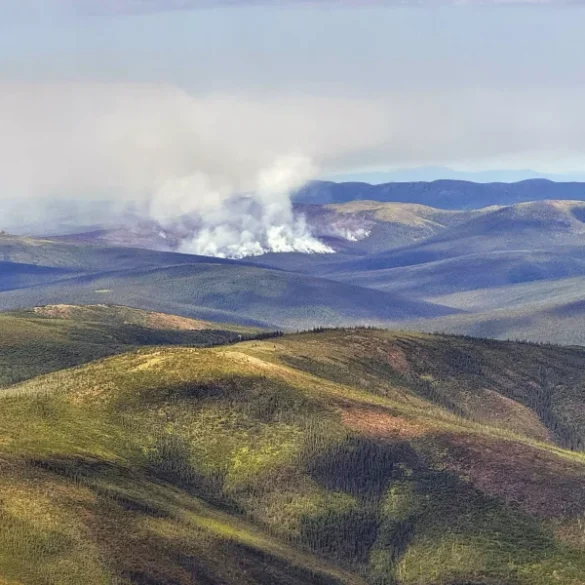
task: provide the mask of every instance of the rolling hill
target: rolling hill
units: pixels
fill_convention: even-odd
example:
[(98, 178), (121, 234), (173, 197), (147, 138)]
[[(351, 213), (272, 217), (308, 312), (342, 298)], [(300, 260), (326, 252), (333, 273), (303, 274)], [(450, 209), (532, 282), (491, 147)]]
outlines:
[(38, 266), (33, 264), (29, 264), (13, 262), (0, 262), (0, 291), (24, 288), (31, 286), (68, 278), (77, 274), (76, 270), (58, 268), (47, 266)]
[(303, 206), (298, 204), (295, 209), (306, 217), (313, 234), (327, 241), (336, 251), (363, 254), (377, 253), (407, 245), (439, 234), (451, 227), (458, 225), (482, 214), (489, 213), (490, 209), (485, 209), (474, 211), (447, 211), (417, 204), (403, 203), (383, 203), (365, 200), (338, 204)]
[(469, 312), (457, 316), (408, 322), (400, 325), (415, 330), (444, 332), (502, 339), (514, 339), (548, 343), (552, 342), (569, 345), (585, 345), (585, 278), (570, 278), (554, 281), (534, 282), (496, 288), (481, 289), (437, 297), (444, 303), (459, 307), (466, 307)]
[(33, 585), (116, 584), (181, 585), (269, 585), (368, 585), (397, 584), (584, 585), (585, 547), (582, 519), (585, 508), (585, 416), (583, 410), (584, 350), (358, 329), (315, 332), (209, 349), (183, 348), (146, 348), (25, 381), (0, 392), (0, 582)]
[(388, 250), (380, 253), (364, 255), (349, 259), (341, 257), (339, 262), (333, 259), (316, 269), (327, 274), (368, 271), (410, 266), (476, 254), (484, 254), (494, 252), (514, 252), (518, 253), (539, 251), (552, 252), (556, 251), (565, 254), (582, 256), (585, 245), (585, 203), (570, 201), (543, 201), (487, 210), (473, 218), (450, 227), (437, 234), (410, 245)]
[[(0, 309), (9, 310), (47, 304), (105, 304), (122, 305), (220, 322), (236, 322), (245, 325), (279, 327), (298, 329), (322, 325), (381, 324), (397, 320), (445, 315), (460, 311), (426, 302), (407, 299), (377, 291), (246, 262), (128, 248), (109, 247), (12, 237), (3, 249), (0, 241), (0, 255), (4, 249), (5, 260), (0, 273), (0, 283), (4, 282), (4, 290), (0, 290)], [(13, 274), (25, 260), (38, 271), (32, 273), (31, 280), (15, 282)]]
[(546, 305), (554, 302), (567, 303), (578, 301), (583, 298), (585, 283), (583, 277), (569, 277), (552, 280), (540, 280), (523, 282), (496, 287), (477, 289), (438, 296), (441, 302), (449, 306), (465, 308), (472, 312), (483, 312), (499, 308), (504, 305), (509, 308), (517, 308), (523, 305)]
[[(447, 211), (426, 206), (406, 203), (381, 203), (373, 201), (354, 201), (349, 203), (325, 205), (294, 204), (294, 213), (304, 217), (313, 234), (326, 242), (339, 252), (350, 251), (361, 253), (379, 252), (411, 243), (439, 233), (446, 228), (461, 223), (485, 212), (485, 210), (469, 211)], [(99, 246), (132, 247), (164, 251), (173, 251), (179, 249), (182, 241), (196, 234), (198, 222), (187, 216), (161, 226), (152, 220), (126, 218), (124, 224), (91, 231), (82, 231), (51, 237), (51, 241), (58, 243), (70, 243)]]
[[(486, 299), (508, 306), (513, 305), (512, 290), (528, 290), (538, 284), (543, 291), (550, 291), (553, 295), (560, 280), (585, 275), (585, 257), (572, 249), (568, 251), (501, 251), (482, 254), (470, 254), (448, 259), (402, 267), (358, 272), (339, 273), (334, 275), (335, 279), (357, 285), (402, 295), (432, 299), (438, 303), (463, 309), (467, 311), (475, 310), (477, 305), (463, 301), (465, 297), (474, 298), (474, 291), (484, 290)], [(514, 289), (512, 287), (521, 283), (527, 283), (527, 287)], [(463, 299), (460, 303), (454, 299)]]
[[(208, 262), (209, 258), (205, 257), (136, 247), (136, 248), (94, 243), (62, 241), (58, 238), (37, 238), (0, 234), (0, 258), (2, 258), (2, 275), (15, 265), (35, 266), (39, 269), (55, 269), (56, 275), (60, 269), (66, 273), (76, 272), (80, 274), (152, 267), (166, 265), (193, 264), (199, 262)], [(218, 264), (239, 264), (234, 261), (218, 258), (213, 261)]]
[(0, 313), (0, 388), (20, 381), (29, 377), (80, 364), (99, 358), (125, 352), (146, 345), (170, 345), (201, 346), (232, 342), (242, 338), (258, 334), (260, 330), (195, 320), (166, 314), (143, 311), (126, 307), (98, 305), (88, 306), (61, 305), (44, 306), (12, 313)]
[(565, 299), (553, 298), (563, 289), (565, 280), (585, 277), (585, 201), (548, 200), (464, 210), (444, 210), (417, 204), (357, 200), (340, 204), (314, 205), (298, 204), (295, 211), (305, 214), (312, 231), (338, 252), (333, 254), (274, 253), (238, 261), (111, 245), (120, 240), (154, 247), (181, 239), (167, 230), (163, 239), (153, 225), (136, 225), (136, 231), (115, 228), (54, 239), (39, 239), (0, 235), (0, 309), (7, 310), (45, 304), (105, 304), (124, 305), (199, 319), (292, 330), (322, 326), (410, 324), (414, 327), (449, 332), (572, 343), (581, 341), (581, 318), (567, 319), (564, 315), (579, 315), (578, 304), (583, 298), (577, 290)]
[(410, 224), (416, 237), (418, 224), (427, 227), (431, 217), (434, 234), (406, 246), (391, 248), (379, 253), (367, 253), (368, 238), (359, 243), (363, 249), (354, 248), (332, 256), (303, 260), (297, 256), (275, 259), (273, 255), (263, 258), (264, 262), (320, 275), (346, 283), (452, 307), (464, 311), (458, 315), (404, 322), (396, 326), (421, 330), (473, 335), (503, 339), (522, 339), (569, 344), (585, 343), (583, 311), (583, 278), (585, 274), (584, 203), (572, 201), (542, 201), (468, 212), (437, 212), (444, 215), (433, 216), (433, 210), (419, 206), (366, 202), (356, 202), (334, 206), (338, 213), (377, 222), (392, 218), (392, 227), (400, 221), (406, 230)]

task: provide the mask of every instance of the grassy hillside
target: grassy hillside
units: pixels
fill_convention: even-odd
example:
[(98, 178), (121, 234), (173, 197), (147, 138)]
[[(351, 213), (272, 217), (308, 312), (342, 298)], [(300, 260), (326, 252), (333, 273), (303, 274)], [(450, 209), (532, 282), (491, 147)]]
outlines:
[(87, 362), (102, 357), (124, 352), (145, 345), (182, 345), (197, 346), (228, 342), (259, 332), (257, 330), (229, 325), (223, 325), (123, 307), (99, 305), (87, 306), (53, 305), (11, 313), (0, 313), (0, 388), (33, 376)]
[(585, 509), (585, 454), (565, 448), (583, 449), (585, 436), (583, 398), (585, 353), (579, 350), (367, 330), (337, 331), (289, 336), (212, 349), (172, 348), (143, 349), (31, 380), (4, 390), (0, 399), (0, 582), (34, 584), (238, 585), (242, 584), (461, 585), (583, 585), (585, 581), (585, 534), (581, 523)]

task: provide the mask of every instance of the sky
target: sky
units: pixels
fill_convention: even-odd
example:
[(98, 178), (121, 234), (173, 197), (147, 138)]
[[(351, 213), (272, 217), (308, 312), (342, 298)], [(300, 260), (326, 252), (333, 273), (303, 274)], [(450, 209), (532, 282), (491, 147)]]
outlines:
[(121, 193), (131, 198), (146, 192), (168, 193), (170, 185), (204, 182), (212, 200), (225, 192), (255, 188), (262, 173), (285, 160), (303, 161), (298, 181), (316, 177), (428, 179), (446, 176), (505, 180), (536, 176), (585, 180), (585, 69), (581, 63), (585, 50), (585, 2), (537, 1), (394, 2), (345, 0), (299, 1), (79, 0), (0, 0), (0, 159), (0, 197)]

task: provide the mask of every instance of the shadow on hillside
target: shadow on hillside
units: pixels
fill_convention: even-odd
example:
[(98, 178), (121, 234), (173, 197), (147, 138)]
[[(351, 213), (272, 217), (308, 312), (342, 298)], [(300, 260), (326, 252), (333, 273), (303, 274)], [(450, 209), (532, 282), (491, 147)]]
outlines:
[(382, 500), (392, 483), (403, 475), (403, 470), (422, 467), (418, 456), (410, 445), (403, 442), (392, 444), (357, 436), (352, 436), (325, 451), (308, 457), (307, 467), (310, 475), (317, 483), (330, 492), (344, 492), (356, 499), (359, 505), (348, 509), (336, 510), (327, 509), (303, 519), (301, 530), (302, 539), (313, 551), (336, 560), (349, 568), (366, 565), (374, 548), (384, 548), (391, 558), (391, 565), (395, 566), (408, 547), (412, 534), (414, 523), (410, 516), (393, 523), (390, 531), (385, 527), (380, 509)]
[(359, 436), (350, 436), (344, 441), (333, 446), (329, 450), (314, 455), (308, 463), (308, 470), (312, 478), (328, 490), (335, 491), (343, 491), (361, 500), (368, 501), (377, 501), (384, 493), (393, 477), (396, 465), (407, 463), (412, 466), (419, 465), (418, 456), (411, 446), (406, 443), (390, 444)]
[[(485, 555), (494, 554), (494, 567), (510, 556), (526, 559), (539, 558), (553, 545), (550, 535), (543, 533), (533, 519), (508, 506), (500, 499), (483, 493), (453, 473), (432, 468), (417, 453), (410, 443), (377, 442), (361, 437), (350, 437), (311, 459), (307, 465), (311, 477), (320, 485), (331, 492), (345, 492), (353, 497), (355, 504), (343, 509), (329, 507), (303, 518), (301, 528), (302, 541), (313, 551), (338, 562), (349, 569), (366, 571), (372, 583), (397, 584), (397, 569), (408, 549), (418, 538), (438, 540), (453, 538), (456, 543), (463, 533), (470, 542), (495, 543), (493, 552), (486, 549)], [(377, 572), (372, 562), (373, 555), (381, 555), (385, 558), (383, 573)], [(471, 585), (474, 581), (460, 581), (457, 585)]]
[(141, 389), (133, 388), (131, 392), (123, 392), (113, 398), (110, 409), (114, 412), (136, 411), (163, 406), (173, 409), (179, 407), (176, 412), (177, 418), (189, 409), (196, 410), (206, 403), (224, 404), (231, 410), (236, 410), (240, 413), (261, 423), (286, 422), (306, 426), (308, 416), (319, 412), (319, 400), (290, 384), (279, 380), (275, 377), (252, 374), (235, 370), (231, 372), (215, 372), (213, 381), (205, 382), (182, 382), (164, 383), (156, 370), (151, 373), (141, 373)]
[(124, 486), (136, 484), (145, 479), (128, 468), (108, 461), (94, 458), (75, 456), (49, 458), (47, 459), (29, 459), (29, 465), (34, 468), (43, 470), (72, 482), (75, 486), (88, 488), (98, 497), (107, 498), (114, 502), (124, 510), (131, 512), (136, 512), (156, 518), (165, 518), (170, 517), (170, 513), (165, 507), (124, 490)]
[(238, 560), (238, 566), (242, 573), (250, 576), (257, 585), (273, 585), (277, 583), (285, 585), (297, 583), (306, 583), (312, 585), (342, 585), (340, 580), (306, 568), (292, 565), (282, 558), (258, 548), (245, 544), (232, 544), (233, 553)]
[(160, 518), (169, 516), (168, 510), (163, 506), (127, 493), (121, 485), (138, 485), (142, 482), (148, 482), (152, 484), (169, 485), (186, 492), (216, 509), (234, 513), (242, 512), (237, 503), (225, 496), (222, 489), (223, 476), (205, 476), (197, 472), (190, 463), (187, 444), (180, 438), (170, 435), (167, 439), (160, 439), (158, 452), (160, 456), (147, 461), (142, 471), (138, 473), (129, 468), (107, 461), (86, 457), (61, 457), (49, 459), (33, 459), (28, 462), (32, 467), (39, 468), (72, 481), (77, 485), (89, 488), (97, 495), (109, 498), (117, 503), (123, 509), (129, 511), (137, 511), (150, 516)]
[[(36, 459), (29, 462), (34, 469), (53, 474), (81, 488), (89, 489), (96, 497), (91, 500), (68, 493), (74, 508), (85, 507), (87, 527), (109, 567), (110, 572), (126, 582), (139, 585), (238, 585), (240, 575), (247, 575), (247, 582), (268, 585), (279, 583), (290, 585), (341, 585), (341, 581), (310, 568), (293, 564), (284, 556), (280, 556), (263, 549), (261, 542), (256, 546), (239, 541), (239, 525), (234, 525), (233, 533), (215, 532), (213, 521), (207, 529), (206, 519), (214, 508), (202, 508), (194, 499), (190, 505), (183, 496), (190, 491), (188, 485), (186, 492), (158, 482), (156, 477), (137, 473), (131, 469), (96, 458), (76, 457), (62, 457), (47, 459)], [(31, 541), (41, 561), (62, 552), (68, 545), (66, 541), (57, 541), (49, 534), (40, 541)], [(203, 514), (201, 528), (185, 527), (181, 515), (185, 507), (194, 515)], [(6, 525), (6, 516), (2, 516), (3, 529)], [(19, 525), (18, 534), (24, 532)]]
[[(140, 570), (122, 570), (121, 575), (135, 585), (223, 585), (229, 584), (239, 585), (242, 576), (246, 575), (246, 583), (253, 583), (257, 585), (343, 585), (343, 581), (305, 567), (301, 567), (292, 564), (285, 559), (257, 547), (228, 541), (214, 543), (213, 550), (181, 551), (161, 539), (158, 544), (159, 564), (155, 567), (145, 562)], [(176, 567), (173, 573), (182, 574), (180, 578), (172, 577), (160, 570), (160, 566)], [(231, 573), (225, 573), (228, 566)]]

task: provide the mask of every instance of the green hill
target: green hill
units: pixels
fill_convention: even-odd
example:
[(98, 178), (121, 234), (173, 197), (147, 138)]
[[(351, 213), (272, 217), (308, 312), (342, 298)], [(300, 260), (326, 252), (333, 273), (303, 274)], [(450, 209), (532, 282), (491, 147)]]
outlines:
[(88, 306), (52, 305), (10, 313), (0, 313), (0, 388), (33, 376), (84, 363), (98, 358), (128, 351), (144, 345), (182, 345), (199, 346), (234, 341), (242, 337), (256, 334), (260, 330), (228, 325), (224, 325), (124, 307), (99, 305)]
[(585, 454), (585, 414), (583, 410), (584, 350), (359, 329), (316, 332), (214, 348), (147, 348), (36, 378), (4, 390), (0, 398), (0, 583), (15, 585), (122, 584), (163, 585), (319, 584), (386, 585), (583, 585), (585, 581)]

